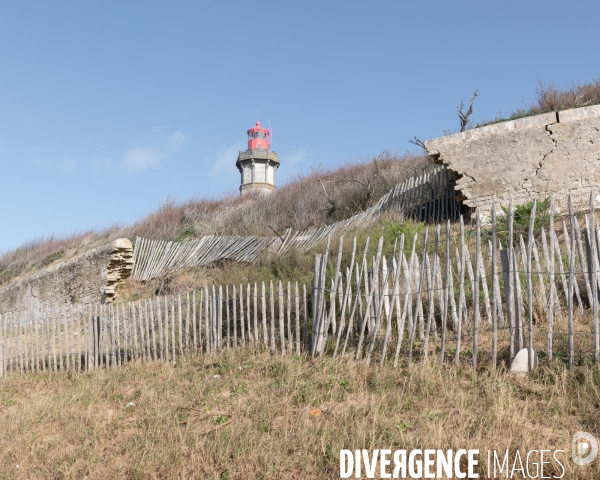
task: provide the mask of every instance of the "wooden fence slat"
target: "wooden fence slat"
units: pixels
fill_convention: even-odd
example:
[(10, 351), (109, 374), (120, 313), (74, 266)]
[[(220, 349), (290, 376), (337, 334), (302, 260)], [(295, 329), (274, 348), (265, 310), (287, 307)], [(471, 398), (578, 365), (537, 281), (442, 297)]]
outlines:
[[(425, 335), (423, 345), (423, 357), (427, 360), (429, 353), (429, 341), (431, 326), (434, 321), (434, 307), (435, 309), (434, 300), (435, 286), (433, 283), (434, 274), (432, 271), (436, 265), (436, 259), (434, 259), (433, 265), (429, 258), (428, 252), (425, 252), (425, 256), (422, 262), (422, 268), (425, 269), (425, 279), (427, 283), (427, 289), (426, 287), (428, 304), (427, 311), (427, 322)], [(434, 239), (434, 255), (437, 259), (437, 249), (439, 245), (439, 230), (436, 226), (436, 231)]]
[[(176, 333), (175, 335), (176, 330), (175, 323), (176, 325), (175, 306), (175, 299), (174, 295), (171, 295), (171, 313), (170, 317), (171, 321), (171, 344), (172, 364), (176, 364), (177, 355), (176, 350)], [(213, 287), (213, 295), (214, 293), (214, 285)]]
[[(370, 322), (371, 316), (372, 315), (371, 310), (372, 305), (374, 296), (374, 288), (370, 289), (373, 291), (367, 291), (368, 285), (365, 292), (368, 297), (365, 312), (365, 316), (363, 320), (361, 325), (357, 348), (355, 354), (355, 362), (359, 359), (361, 355), (362, 345), (364, 339), (366, 327)], [(381, 260), (383, 245), (383, 238), (381, 236), (378, 244), (377, 253), (373, 264), (374, 271), (379, 264)], [(367, 275), (364, 276), (367, 278)], [(375, 334), (373, 331), (373, 335)]]
[[(572, 243), (565, 240), (570, 239), (570, 234), (564, 219), (562, 219), (563, 233), (564, 231), (565, 246), (567, 253), (567, 257), (570, 258), (571, 256), (571, 250), (575, 248), (576, 240)], [(581, 298), (577, 281), (575, 281), (573, 286), (573, 290), (578, 303), (580, 313), (584, 312), (583, 311), (583, 303)], [(575, 257), (575, 253), (573, 251), (573, 259), (576, 263)], [(573, 230), (575, 228), (573, 224), (572, 226)], [(575, 268), (575, 262), (572, 267)], [(573, 234), (576, 235), (576, 230)]]
[(300, 355), (300, 343), (301, 345), (300, 338), (300, 313), (299, 296), (299, 292), (298, 283), (296, 280), (295, 285), (295, 331), (296, 351), (296, 355)]
[(571, 195), (569, 195), (568, 205), (569, 211), (569, 215), (571, 226), (570, 246), (569, 259), (569, 281), (568, 304), (568, 332), (569, 354), (569, 368), (571, 372), (571, 376), (574, 369), (574, 363), (573, 312), (573, 293), (575, 282), (575, 257), (574, 255), (576, 239), (575, 229), (574, 225), (576, 221), (573, 211)]
[(458, 322), (456, 340), (455, 364), (457, 368), (459, 365), (461, 341), (462, 336), (463, 310), (463, 306), (466, 304), (465, 301), (464, 282), (465, 278), (465, 253), (464, 230), (464, 221), (461, 214), (460, 219), (459, 235), (460, 241), (460, 252), (459, 256), (460, 260), (459, 269), (459, 303)]
[(254, 343), (257, 348), (259, 342), (259, 338), (258, 315), (258, 289), (257, 282), (254, 283), (253, 302), (253, 315), (254, 337)]
[(491, 260), (492, 292), (492, 301), (493, 305), (492, 310), (492, 356), (491, 360), (492, 368), (496, 369), (497, 357), (498, 331), (497, 332), (498, 320), (498, 313), (496, 305), (499, 301), (499, 290), (496, 289), (497, 279), (497, 253), (496, 251), (497, 241), (496, 204), (495, 199), (492, 204), (492, 209), (491, 213), (492, 217), (492, 239), (491, 243), (492, 247), (491, 252), (492, 257)]
[(236, 286), (235, 283), (232, 287), (232, 295), (233, 317), (233, 346), (234, 348), (238, 346), (237, 337), (237, 307), (236, 302), (237, 298), (236, 291)]
[(229, 301), (230, 303), (229, 294), (229, 287), (227, 284), (226, 289), (226, 300), (225, 298), (226, 304), (226, 349), (229, 350), (230, 348), (230, 310)]
[(527, 257), (526, 276), (527, 277), (529, 321), (528, 326), (528, 369), (529, 371), (533, 370), (533, 311), (534, 307), (533, 302), (532, 266), (533, 233), (535, 220), (537, 202), (534, 198), (530, 216), (530, 221), (528, 235)]
[(178, 294), (178, 301), (177, 305), (178, 315), (178, 353), (180, 357), (184, 357), (183, 340), (183, 330), (182, 311), (181, 294)]
[(308, 335), (309, 329), (308, 315), (307, 306), (307, 293), (306, 284), (303, 284), (303, 297), (304, 329), (304, 342), (305, 350), (308, 351), (310, 347), (310, 340)]
[[(420, 311), (420, 306), (422, 308), (420, 298), (422, 293), (424, 278), (424, 274), (425, 268), (420, 269), (419, 281), (417, 291), (416, 293), (417, 297), (417, 307), (415, 311), (415, 315), (413, 319), (413, 323), (411, 331), (409, 343), (408, 361), (409, 365), (412, 361), (412, 356), (414, 340), (415, 333), (417, 325), (418, 318)], [(425, 258), (426, 251), (427, 247), (428, 233), (428, 229), (426, 226), (424, 236), (423, 245), (423, 249), (422, 258)], [(415, 261), (417, 260), (415, 256)]]
[(399, 289), (399, 281), (402, 268), (401, 262), (403, 257), (404, 243), (404, 234), (401, 234), (400, 245), (398, 252), (397, 261), (392, 253), (393, 281), (392, 291), (393, 299), (392, 304), (387, 316), (387, 323), (383, 341), (380, 359), (380, 366), (381, 368), (384, 364), (387, 351), (387, 346), (390, 339), (392, 327), (392, 318), (394, 307), (399, 301), (397, 293)]
[[(194, 289), (192, 293), (192, 319), (193, 339), (193, 343), (192, 348), (195, 354), (198, 350), (198, 343), (197, 338), (198, 324), (196, 310), (197, 303), (196, 302), (196, 290)], [(235, 308), (235, 295), (234, 297), (234, 310)], [(235, 290), (235, 285), (233, 285), (233, 289)], [(235, 318), (234, 321), (235, 322)]]
[(445, 267), (445, 289), (443, 290), (444, 294), (444, 309), (442, 315), (442, 335), (440, 353), (440, 368), (443, 367), (445, 356), (447, 331), (448, 317), (448, 309), (449, 297), (451, 294), (450, 290), (451, 278), (451, 268), (450, 245), (451, 236), (450, 233), (450, 220), (448, 219), (446, 223), (446, 236)]
[[(342, 331), (345, 325), (345, 312), (347, 303), (349, 299), (349, 294), (351, 286), (352, 275), (351, 274), (354, 265), (355, 255), (356, 255), (357, 239), (355, 235), (353, 242), (353, 248), (351, 256), (350, 265), (350, 270), (347, 269), (347, 273), (346, 290), (343, 301), (340, 308), (340, 317), (341, 321), (336, 337), (336, 342), (333, 355), (334, 357), (336, 356), (340, 338), (341, 338)], [(347, 328), (350, 329), (350, 323)]]
[(270, 314), (271, 312), (270, 319), (270, 351), (271, 355), (275, 355), (275, 332), (274, 327), (275, 321), (274, 298), (273, 280), (271, 280), (269, 285), (270, 289), (269, 291), (270, 301)]
[[(404, 305), (398, 327), (398, 333), (396, 349), (394, 360), (394, 368), (397, 368), (399, 356), (400, 352), (407, 318), (410, 321), (408, 322), (409, 330), (412, 330), (411, 326), (412, 310), (412, 299), (411, 288), (412, 270), (413, 269), (417, 237), (416, 234), (413, 239), (410, 264), (408, 264), (403, 253), (402, 256), (400, 267), (404, 269), (405, 281)], [(398, 299), (398, 303), (400, 303), (400, 296)]]
[(252, 295), (251, 294), (251, 287), (249, 282), (246, 286), (246, 302), (247, 324), (248, 342), (252, 344), (256, 347), (255, 338), (252, 331), (252, 318), (251, 299)]
[(279, 281), (278, 286), (278, 312), (279, 322), (280, 344), (281, 352), (284, 357), (286, 354), (285, 336), (284, 315), (284, 309), (283, 294), (282, 283), (283, 282)]
[[(288, 350), (290, 353), (294, 351), (293, 347), (294, 345), (292, 333), (291, 318), (291, 303), (292, 305), (291, 296), (291, 285), (288, 280), (287, 291), (287, 323), (288, 345)], [(256, 283), (255, 285), (255, 300), (256, 298)]]
[(265, 285), (264, 280), (261, 284), (261, 318), (262, 322), (263, 340), (263, 346), (268, 349), (268, 343), (269, 345), (268, 338), (267, 317), (266, 300)]
[(555, 285), (553, 271), (554, 257), (553, 259), (554, 251), (553, 244), (551, 245), (552, 257), (552, 263), (549, 256), (547, 241), (544, 229), (542, 228), (541, 232), (542, 244), (542, 248), (545, 258), (545, 260), (549, 275), (550, 291), (548, 310), (547, 353), (548, 360), (552, 361), (553, 354), (552, 349), (552, 344), (553, 326), (555, 306), (558, 300)]
[(477, 368), (478, 364), (478, 348), (480, 323), (479, 300), (479, 277), (480, 273), (479, 264), (481, 256), (481, 216), (479, 212), (479, 208), (477, 208), (475, 213), (476, 219), (476, 252), (475, 256), (476, 260), (474, 280), (475, 284), (474, 287), (473, 310), (474, 314), (473, 325), (473, 352), (472, 363), (474, 368)]
[[(212, 314), (211, 305), (212, 299), (209, 294), (209, 290), (207, 284), (204, 288), (204, 295), (205, 331), (205, 348), (207, 353), (212, 351), (212, 342), (211, 338), (212, 334), (212, 324), (210, 315)], [(242, 291), (240, 285), (240, 308), (242, 305)], [(242, 313), (242, 322), (243, 320), (243, 311)], [(243, 322), (242, 324), (242, 330), (243, 328)]]
[[(185, 331), (184, 335), (185, 345), (185, 355), (188, 356), (190, 355), (190, 338), (191, 334), (190, 329), (190, 296), (189, 291), (186, 294), (186, 312)], [(229, 291), (227, 285), (227, 349), (229, 349)]]
[(239, 299), (240, 315), (241, 338), (242, 347), (243, 346), (245, 346), (245, 331), (244, 318), (243, 297), (243, 288), (241, 283), (239, 286), (240, 295)]
[(114, 312), (116, 328), (115, 329), (116, 343), (115, 341), (116, 347), (116, 365), (121, 367), (121, 341), (120, 322), (119, 309), (117, 304), (114, 308)]
[(600, 335), (598, 321), (598, 259), (597, 254), (598, 252), (596, 238), (595, 216), (594, 193), (590, 191), (590, 215), (591, 227), (588, 231), (588, 236), (590, 245), (591, 259), (589, 271), (591, 271), (591, 280), (592, 296), (591, 298), (593, 314), (594, 338), (594, 360), (597, 365), (600, 364)]

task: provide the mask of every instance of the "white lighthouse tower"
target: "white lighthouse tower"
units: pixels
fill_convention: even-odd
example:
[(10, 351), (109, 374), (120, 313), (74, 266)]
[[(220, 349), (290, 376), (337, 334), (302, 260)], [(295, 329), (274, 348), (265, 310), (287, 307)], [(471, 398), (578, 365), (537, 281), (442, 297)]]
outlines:
[(241, 176), (240, 194), (244, 194), (251, 191), (259, 191), (265, 193), (270, 193), (276, 189), (275, 182), (275, 172), (279, 166), (278, 154), (270, 150), (271, 136), (271, 130), (262, 128), (258, 120), (255, 126), (247, 131), (248, 135), (248, 148), (245, 152), (240, 152), (236, 164)]

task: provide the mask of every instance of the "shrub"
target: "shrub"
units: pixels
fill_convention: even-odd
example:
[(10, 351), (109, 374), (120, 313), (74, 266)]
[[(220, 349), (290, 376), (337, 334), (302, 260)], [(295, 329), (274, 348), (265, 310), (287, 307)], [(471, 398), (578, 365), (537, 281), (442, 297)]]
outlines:
[[(525, 204), (515, 206), (513, 216), (513, 241), (516, 246), (520, 243), (519, 237), (522, 235), (525, 242), (527, 243), (528, 239), (532, 208), (533, 208), (533, 201)], [(537, 202), (536, 207), (536, 213), (534, 223), (534, 232), (540, 232), (541, 227), (546, 227), (549, 223), (549, 218), (550, 198), (545, 199)], [(497, 234), (501, 241), (506, 245), (508, 238), (508, 208), (501, 207), (505, 214), (497, 219)]]

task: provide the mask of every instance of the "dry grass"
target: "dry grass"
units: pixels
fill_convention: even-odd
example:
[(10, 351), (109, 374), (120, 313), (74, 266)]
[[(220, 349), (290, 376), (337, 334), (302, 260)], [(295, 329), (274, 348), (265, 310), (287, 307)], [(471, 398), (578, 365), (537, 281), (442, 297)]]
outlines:
[[(0, 469), (2, 478), (198, 478), (223, 479), (246, 478), (336, 478), (339, 474), (339, 449), (471, 448), (504, 450), (561, 449), (568, 453), (562, 459), (570, 479), (586, 479), (600, 476), (599, 461), (576, 471), (570, 459), (570, 441), (574, 431), (585, 430), (600, 438), (597, 415), (599, 397), (598, 370), (581, 367), (572, 380), (561, 367), (542, 367), (530, 378), (517, 378), (503, 372), (442, 369), (426, 365), (414, 365), (408, 369), (375, 368), (343, 359), (327, 359), (314, 363), (299, 357), (278, 358), (244, 348), (238, 351), (193, 358), (173, 367), (162, 363), (132, 364), (121, 369), (78, 374), (67, 372), (12, 376), (3, 381), (1, 392)], [(318, 416), (308, 414), (314, 407), (322, 411)], [(480, 456), (484, 470), (486, 454)]]
[(492, 121), (485, 122), (475, 125), (478, 127), (494, 123), (510, 120), (556, 111), (560, 111), (575, 108), (600, 104), (600, 78), (587, 83), (581, 84), (574, 84), (565, 88), (558, 88), (552, 83), (547, 85), (540, 81), (539, 86), (537, 90), (535, 99), (529, 107), (513, 111), (508, 119), (500, 116)]
[(243, 197), (236, 195), (214, 200), (208, 199), (193, 199), (183, 203), (167, 202), (157, 211), (133, 225), (127, 232), (130, 238), (137, 236), (150, 238), (175, 239), (211, 234), (272, 236), (274, 232), (283, 233), (284, 229), (291, 228), (297, 231), (323, 226), (333, 222), (345, 219), (371, 206), (394, 186), (415, 173), (431, 166), (431, 161), (422, 156), (402, 156), (385, 153), (375, 159), (360, 163), (349, 163), (342, 167), (333, 170), (317, 169), (306, 175), (299, 175), (270, 195), (247, 195)]
[(119, 236), (114, 234), (119, 231), (119, 227), (113, 226), (99, 232), (93, 230), (60, 237), (54, 235), (47, 237), (40, 237), (27, 242), (15, 249), (5, 253), (0, 258), (0, 285), (8, 283), (23, 274), (33, 273), (38, 269), (49, 265), (55, 262), (64, 260), (96, 246), (100, 243)]

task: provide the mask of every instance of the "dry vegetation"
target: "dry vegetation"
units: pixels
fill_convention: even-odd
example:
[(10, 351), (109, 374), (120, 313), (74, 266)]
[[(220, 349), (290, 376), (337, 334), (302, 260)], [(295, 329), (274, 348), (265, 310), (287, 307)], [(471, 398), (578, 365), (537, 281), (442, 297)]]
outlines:
[[(119, 286), (117, 292), (119, 300), (130, 301), (155, 295), (176, 294), (193, 290), (208, 284), (223, 285), (237, 285), (258, 282), (279, 281), (296, 281), (310, 288), (314, 273), (314, 253), (323, 253), (324, 245), (318, 245), (312, 251), (305, 254), (291, 248), (284, 257), (264, 257), (256, 264), (241, 263), (227, 260), (223, 260), (209, 267), (192, 267), (177, 271), (165, 277), (147, 281), (143, 285), (129, 279)], [(410, 246), (414, 234), (424, 231), (424, 224), (408, 220), (399, 221), (399, 212), (391, 211), (383, 214), (370, 225), (368, 229), (361, 228), (344, 232), (344, 266), (350, 260), (353, 237), (357, 238), (358, 250), (363, 251), (366, 240), (370, 238), (369, 252), (375, 254), (380, 237), (384, 237), (384, 253), (389, 259), (394, 243), (401, 234), (405, 234), (405, 243)], [(331, 240), (330, 262), (328, 264), (328, 275), (333, 276), (339, 236), (334, 236)]]
[[(118, 369), (76, 374), (62, 372), (12, 376), (3, 382), (0, 398), (2, 421), (0, 432), (0, 478), (124, 478), (135, 479), (168, 478), (234, 479), (241, 478), (291, 478), (302, 479), (335, 478), (339, 476), (339, 450), (348, 449), (479, 448), (483, 453), (489, 449), (525, 452), (534, 449), (563, 449), (566, 453), (561, 459), (569, 479), (599, 478), (599, 461), (576, 470), (570, 459), (570, 440), (575, 431), (584, 430), (600, 438), (597, 415), (599, 397), (598, 370), (580, 366), (572, 380), (562, 366), (542, 367), (530, 378), (512, 376), (502, 371), (440, 369), (425, 364), (397, 370), (388, 367), (378, 369), (344, 359), (326, 359), (313, 363), (302, 357), (275, 357), (248, 349), (188, 359), (174, 367), (163, 363), (134, 364)], [(546, 465), (545, 475), (561, 475), (559, 465)], [(486, 469), (486, 454), (482, 454), (481, 475)]]
[(30, 273), (55, 261), (63, 260), (107, 241), (121, 237), (133, 239), (137, 236), (155, 239), (177, 240), (210, 234), (270, 236), (281, 233), (287, 228), (299, 230), (323, 226), (349, 217), (369, 207), (394, 186), (410, 176), (431, 166), (430, 160), (423, 156), (396, 155), (386, 153), (364, 163), (352, 163), (333, 170), (317, 169), (306, 175), (298, 176), (269, 196), (229, 196), (218, 199), (194, 199), (181, 203), (168, 201), (157, 210), (130, 226), (115, 226), (100, 232), (85, 232), (62, 238), (53, 237), (36, 239), (12, 251), (4, 253), (0, 258), (0, 285), (5, 284), (25, 273)]
[(398, 183), (431, 165), (431, 161), (423, 156), (401, 156), (385, 153), (365, 163), (353, 163), (334, 170), (317, 169), (306, 175), (298, 176), (271, 195), (240, 196), (236, 195), (213, 201), (205, 199), (193, 200), (180, 204), (168, 202), (157, 211), (133, 225), (128, 232), (130, 237), (141, 236), (149, 238), (174, 239), (211, 234), (272, 236), (274, 232), (281, 233), (288, 227), (298, 231), (318, 227), (347, 218), (368, 208)]
[(552, 83), (547, 85), (540, 81), (539, 86), (537, 90), (535, 99), (529, 107), (513, 111), (508, 119), (500, 116), (492, 121), (480, 123), (475, 126), (478, 127), (494, 123), (510, 120), (556, 111), (560, 111), (575, 108), (600, 104), (600, 78), (584, 84), (573, 84), (566, 88), (560, 89), (556, 87)]

